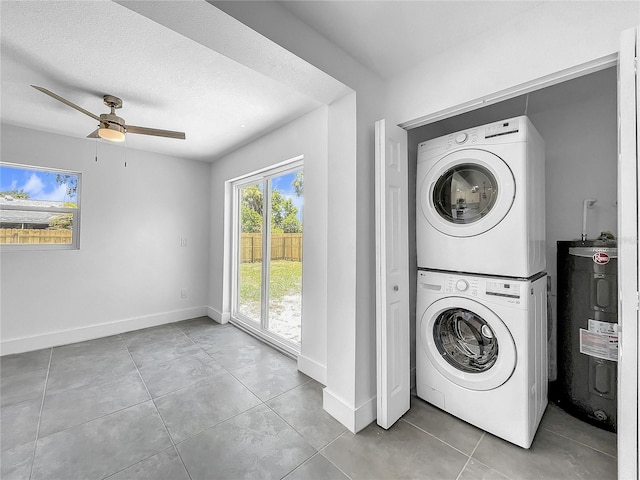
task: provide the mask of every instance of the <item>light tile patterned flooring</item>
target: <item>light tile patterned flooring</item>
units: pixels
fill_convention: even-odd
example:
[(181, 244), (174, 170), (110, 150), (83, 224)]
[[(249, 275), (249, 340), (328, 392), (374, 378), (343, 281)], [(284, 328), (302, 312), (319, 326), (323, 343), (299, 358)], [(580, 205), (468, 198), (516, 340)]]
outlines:
[(498, 439), (413, 397), (410, 411), (387, 432), (373, 423), (355, 436), (322, 410), (322, 386), (296, 370), (295, 362), (230, 325), (220, 326), (205, 317), (111, 337), (1, 358), (1, 479), (6, 480), (136, 479), (171, 480), (222, 479), (379, 479), (414, 478), (463, 480), (488, 479), (616, 479), (615, 436), (574, 419), (556, 407), (549, 406), (531, 449), (527, 451)]

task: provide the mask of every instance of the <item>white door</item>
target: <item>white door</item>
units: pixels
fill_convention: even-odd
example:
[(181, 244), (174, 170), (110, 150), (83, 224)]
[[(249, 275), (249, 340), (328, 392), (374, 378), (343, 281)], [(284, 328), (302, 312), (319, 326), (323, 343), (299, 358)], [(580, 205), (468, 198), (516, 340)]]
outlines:
[(408, 205), (407, 134), (403, 129), (393, 126), (386, 128), (384, 119), (375, 123), (375, 164), (376, 186), (375, 191), (376, 229), (376, 340), (377, 368), (377, 423), (384, 428), (390, 428), (410, 407), (410, 370), (408, 248)]
[(639, 321), (639, 261), (640, 253), (638, 241), (638, 188), (639, 180), (638, 149), (640, 142), (638, 127), (640, 115), (638, 100), (640, 96), (640, 89), (636, 69), (640, 47), (640, 29), (632, 29), (622, 33), (618, 72), (618, 133), (619, 137), (618, 180), (618, 246), (619, 324), (621, 329), (619, 349), (618, 394), (618, 479), (638, 479), (640, 472), (638, 462), (638, 433), (640, 429), (638, 391), (640, 366), (638, 354), (638, 346), (640, 342)]

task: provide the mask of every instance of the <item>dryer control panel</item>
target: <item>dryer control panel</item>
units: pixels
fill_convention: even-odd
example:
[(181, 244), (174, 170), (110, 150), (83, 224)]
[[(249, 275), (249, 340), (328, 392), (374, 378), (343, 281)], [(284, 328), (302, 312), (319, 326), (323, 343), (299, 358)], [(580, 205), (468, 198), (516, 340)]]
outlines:
[(528, 136), (528, 123), (525, 116), (521, 116), (503, 120), (482, 126), (470, 128), (419, 143), (418, 146), (418, 163), (427, 159), (436, 157), (444, 153), (457, 149), (476, 147), (483, 145), (494, 145), (526, 141)]
[(519, 118), (513, 118), (508, 120), (493, 123), (485, 126), (484, 138), (487, 139), (504, 135), (515, 133), (519, 132)]

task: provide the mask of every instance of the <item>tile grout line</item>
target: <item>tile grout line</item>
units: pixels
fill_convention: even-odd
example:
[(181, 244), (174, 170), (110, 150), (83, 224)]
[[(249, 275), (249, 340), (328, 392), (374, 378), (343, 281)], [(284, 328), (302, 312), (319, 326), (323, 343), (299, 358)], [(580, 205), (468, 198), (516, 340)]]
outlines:
[(237, 413), (229, 417), (224, 419), (213, 425), (211, 425), (201, 430), (186, 438), (177, 442), (176, 445), (181, 444), (193, 438), (194, 437), (199, 435), (208, 430), (219, 427), (221, 425), (239, 416), (257, 408), (262, 406), (264, 404), (260, 404), (252, 407), (242, 412)]
[(477, 449), (480, 443), (484, 437), (486, 433), (487, 432), (483, 432), (480, 438), (476, 444), (472, 451), (469, 455), (466, 462), (460, 471), (457, 477), (456, 476), (456, 480), (460, 480), (460, 477), (467, 467), (472, 458), (473, 455)]
[[(157, 414), (162, 423), (165, 430), (172, 445), (174, 450), (178, 456), (185, 471), (189, 479), (192, 480), (192, 478), (183, 460), (169, 431), (163, 418), (159, 411), (154, 399), (151, 394), (140, 372), (138, 367), (133, 358), (128, 346), (125, 341), (125, 346), (130, 357), (135, 367), (139, 377), (149, 397), (153, 404)], [(149, 458), (161, 452), (156, 452), (155, 454), (146, 458)]]
[(352, 478), (343, 470), (326, 456), (321, 452), (325, 450), (329, 447), (329, 446), (336, 442), (338, 439), (347, 434), (351, 432), (347, 429), (333, 440), (331, 441), (321, 449), (320, 449), (318, 453), (324, 457), (330, 463), (342, 473), (350, 480), (352, 480)]
[(102, 480), (108, 480), (114, 476), (119, 474), (125, 470), (134, 466), (138, 465), (154, 456), (172, 449), (175, 451), (175, 449), (172, 445), (148, 457), (144, 458), (113, 473), (109, 473), (107, 477), (102, 477)]
[(290, 475), (296, 470), (306, 463), (319, 454), (319, 449), (317, 449), (307, 441), (305, 437), (292, 425), (288, 422), (276, 411), (269, 405), (265, 402), (261, 403), (266, 407), (295, 432), (309, 445), (315, 450), (315, 453), (294, 468), (282, 477), (281, 476), (281, 480), (283, 480)]
[(433, 434), (403, 418), (399, 420), (402, 421), (408, 424), (422, 432), (432, 437), (451, 448), (465, 456), (468, 456), (468, 454), (462, 451), (454, 446), (450, 444)]
[(46, 394), (47, 386), (50, 372), (51, 362), (52, 364), (53, 347), (51, 347), (50, 354), (48, 363), (47, 372), (43, 388), (43, 392), (42, 397), (36, 432), (34, 443), (33, 452), (31, 461), (31, 465), (29, 473), (29, 479), (31, 479), (35, 462), (36, 455), (37, 445), (40, 429), (42, 415)]
[(567, 436), (545, 427), (541, 427), (545, 430), (549, 432), (562, 438), (566, 439), (575, 443), (581, 445), (601, 454), (605, 455), (609, 457), (617, 460), (617, 456), (611, 455), (610, 453), (604, 452), (592, 446), (579, 441), (573, 438)]
[[(298, 465), (292, 470), (282, 477), (283, 479), (290, 475), (296, 470), (316, 456), (320, 454), (320, 450), (311, 445), (299, 431), (285, 419), (273, 408), (267, 403), (310, 382), (313, 378), (310, 378), (304, 382), (271, 398), (264, 400), (257, 395), (252, 389), (241, 381), (231, 370), (220, 364), (232, 377), (242, 385), (253, 395), (260, 401), (260, 404), (242, 412), (236, 414), (189, 437), (191, 438), (211, 428), (214, 428), (238, 416), (258, 407), (263, 406), (273, 413), (282, 421), (294, 431), (308, 444), (315, 450), (315, 453)], [(177, 326), (176, 326), (187, 338), (195, 344), (206, 354), (216, 361), (197, 341), (191, 338)], [(329, 444), (336, 440), (341, 434), (334, 438)], [(283, 355), (279, 350), (278, 354)], [(181, 443), (189, 439), (184, 439)]]

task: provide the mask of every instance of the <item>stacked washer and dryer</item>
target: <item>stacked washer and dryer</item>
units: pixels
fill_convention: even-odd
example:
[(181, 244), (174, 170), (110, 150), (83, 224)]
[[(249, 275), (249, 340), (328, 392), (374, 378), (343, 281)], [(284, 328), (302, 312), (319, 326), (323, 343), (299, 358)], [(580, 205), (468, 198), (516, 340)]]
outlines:
[(529, 448), (547, 404), (547, 290), (546, 286), (544, 142), (527, 117), (522, 116), (455, 133), (421, 143), (418, 148), (416, 230), (418, 271), (416, 329), (416, 389), (419, 397), (471, 424), (524, 448)]

